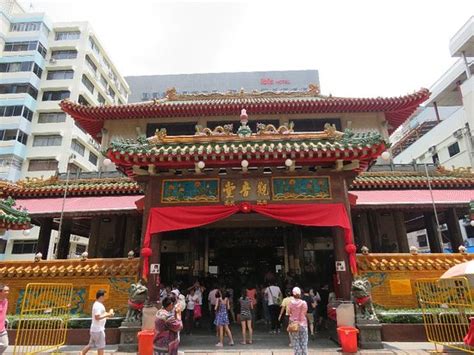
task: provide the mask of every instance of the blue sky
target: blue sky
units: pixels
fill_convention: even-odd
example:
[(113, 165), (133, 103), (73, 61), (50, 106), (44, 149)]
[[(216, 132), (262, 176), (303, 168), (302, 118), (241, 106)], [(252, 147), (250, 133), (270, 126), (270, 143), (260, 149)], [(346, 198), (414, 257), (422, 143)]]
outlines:
[(340, 96), (397, 96), (412, 92), (422, 87), (430, 87), (455, 61), (449, 54), (449, 40), (474, 12), (474, 1), (455, 0), (447, 1), (363, 1), (316, 0), (310, 1), (216, 1), (86, 0), (19, 0), (28, 9), (32, 3), (33, 11), (45, 11), (54, 22), (69, 21), (90, 21), (101, 41), (122, 74), (128, 75), (265, 70), (319, 69), (322, 93)]

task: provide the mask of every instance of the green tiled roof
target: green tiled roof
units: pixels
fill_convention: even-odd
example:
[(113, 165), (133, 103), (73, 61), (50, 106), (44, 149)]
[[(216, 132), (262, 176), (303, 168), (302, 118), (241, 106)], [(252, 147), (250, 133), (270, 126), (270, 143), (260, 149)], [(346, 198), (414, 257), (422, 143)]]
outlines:
[(15, 200), (9, 196), (8, 198), (0, 201), (0, 224), (1, 228), (12, 229), (22, 229), (23, 227), (27, 228), (30, 224), (31, 220), (29, 216), (27, 211), (15, 208)]
[(384, 138), (377, 132), (372, 132), (356, 133), (346, 130), (340, 139), (305, 139), (303, 134), (300, 139), (298, 134), (281, 135), (281, 139), (277, 141), (273, 140), (266, 140), (264, 135), (259, 136), (253, 135), (251, 140), (243, 138), (239, 141), (213, 141), (211, 140), (207, 143), (194, 142), (172, 143), (153, 143), (145, 138), (140, 138), (136, 140), (128, 139), (117, 139), (111, 142), (108, 152), (133, 155), (137, 154), (161, 156), (193, 155), (212, 154), (218, 155), (223, 154), (254, 153), (297, 152), (303, 151), (308, 152), (344, 151), (369, 149), (376, 145), (383, 144), (389, 146)]

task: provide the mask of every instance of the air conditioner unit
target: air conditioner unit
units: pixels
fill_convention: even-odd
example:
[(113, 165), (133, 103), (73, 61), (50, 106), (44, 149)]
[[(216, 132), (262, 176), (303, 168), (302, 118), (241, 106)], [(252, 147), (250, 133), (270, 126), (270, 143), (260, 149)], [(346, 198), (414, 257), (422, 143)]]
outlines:
[(430, 147), (428, 148), (430, 149), (428, 149), (431, 154), (437, 153), (436, 152), (436, 147), (435, 145)]
[(49, 63), (54, 64), (56, 63), (56, 59), (54, 58), (50, 58), (49, 61)]
[(463, 134), (462, 129), (457, 129), (457, 130), (453, 132), (453, 137), (457, 139), (458, 139), (462, 138)]

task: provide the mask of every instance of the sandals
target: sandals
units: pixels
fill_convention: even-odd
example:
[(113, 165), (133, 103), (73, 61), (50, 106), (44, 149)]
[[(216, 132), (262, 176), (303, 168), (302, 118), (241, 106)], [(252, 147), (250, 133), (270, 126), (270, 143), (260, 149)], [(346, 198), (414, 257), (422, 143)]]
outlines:
[(244, 341), (241, 341), (240, 344), (244, 345), (248, 344)]

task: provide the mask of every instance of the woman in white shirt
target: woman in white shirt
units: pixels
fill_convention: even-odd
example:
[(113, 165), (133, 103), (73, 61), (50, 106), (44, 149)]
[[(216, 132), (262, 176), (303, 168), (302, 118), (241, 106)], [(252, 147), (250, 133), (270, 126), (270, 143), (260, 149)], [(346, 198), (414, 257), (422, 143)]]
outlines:
[(193, 327), (194, 319), (194, 310), (196, 305), (198, 305), (199, 300), (199, 296), (195, 294), (195, 289), (191, 289), (189, 294), (186, 297), (186, 303), (185, 324), (185, 330), (186, 334), (190, 335)]

